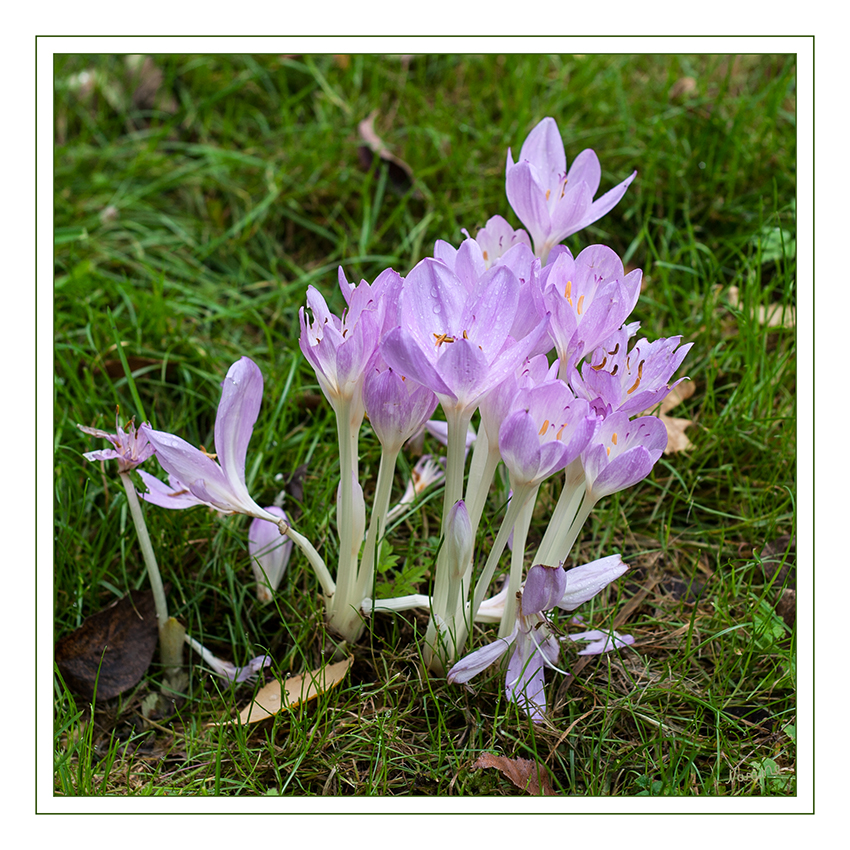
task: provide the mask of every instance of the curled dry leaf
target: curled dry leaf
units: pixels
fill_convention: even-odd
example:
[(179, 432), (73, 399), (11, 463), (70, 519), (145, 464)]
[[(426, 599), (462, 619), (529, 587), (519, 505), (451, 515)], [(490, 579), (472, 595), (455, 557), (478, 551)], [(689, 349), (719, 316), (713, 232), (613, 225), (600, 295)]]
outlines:
[(473, 765), (473, 769), (486, 768), (496, 768), (518, 788), (533, 796), (555, 796), (556, 792), (553, 788), (546, 768), (542, 765), (530, 760), (518, 758), (510, 758), (489, 753), (483, 753)]
[(413, 172), (410, 166), (390, 152), (383, 140), (376, 133), (374, 123), (378, 113), (375, 109), (370, 115), (358, 124), (358, 134), (365, 143), (358, 148), (358, 155), (364, 168), (370, 168), (376, 156), (387, 165), (390, 180), (396, 190), (403, 193), (411, 188), (413, 181)]
[[(288, 708), (293, 708), (301, 703), (308, 701), (329, 690), (341, 682), (354, 659), (350, 657), (342, 661), (302, 674), (287, 679), (282, 683), (276, 679), (260, 689), (253, 700), (239, 713), (239, 720), (243, 725), (258, 722)], [(224, 725), (237, 722), (235, 719), (212, 725)]]

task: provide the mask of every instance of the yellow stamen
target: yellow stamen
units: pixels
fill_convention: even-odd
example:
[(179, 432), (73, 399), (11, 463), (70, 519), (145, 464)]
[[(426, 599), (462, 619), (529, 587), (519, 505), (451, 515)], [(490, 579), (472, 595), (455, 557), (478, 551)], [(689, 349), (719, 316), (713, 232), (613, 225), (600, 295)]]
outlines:
[(483, 251), (482, 254), (483, 258), (485, 262), (488, 262), (489, 259), (487, 251)]
[(203, 445), (199, 446), (201, 453), (205, 455), (207, 457), (214, 460), (217, 459), (217, 454), (212, 453), (208, 453), (205, 449)]
[(568, 300), (570, 306), (574, 306), (571, 298), (571, 290), (572, 284), (571, 280), (568, 280), (565, 289), (564, 297)]
[(469, 339), (468, 335), (467, 330), (464, 330), (463, 333), (463, 339), (469, 340), (467, 339)]
[(550, 424), (548, 419), (546, 419), (538, 432), (539, 436), (543, 436), (549, 428), (549, 424)]
[(617, 445), (618, 440), (618, 436), (616, 432), (615, 431), (612, 435), (611, 440), (613, 445)]
[(440, 334), (434, 333), (433, 335), (436, 340), (435, 346), (438, 347), (443, 343), (453, 343), (456, 339), (445, 333)]
[(607, 357), (603, 357), (603, 361), (599, 364), (591, 367), (593, 370), (598, 371), (602, 370), (605, 366), (607, 362)]
[(608, 352), (609, 355), (614, 356), (616, 355), (618, 351), (620, 346), (619, 342), (615, 345), (615, 349), (612, 351)]
[(610, 447), (606, 447), (607, 456), (610, 457), (611, 450)]
[(545, 194), (545, 198), (547, 202), (548, 201), (550, 196), (550, 191), (551, 190), (547, 189)]
[(582, 311), (584, 298), (585, 296), (583, 295), (579, 297), (578, 303), (576, 308), (578, 316), (579, 315), (581, 315)]
[(641, 382), (642, 376), (642, 371), (645, 361), (641, 361), (638, 366), (638, 375), (637, 379), (632, 387), (628, 391), (627, 389), (627, 394), (630, 394), (638, 388)]
[(618, 369), (618, 363), (617, 366), (616, 364), (611, 372), (612, 377), (615, 376), (616, 376)]
[(567, 423), (564, 423), (557, 432), (556, 437), (557, 440), (561, 440), (563, 432), (567, 426)]

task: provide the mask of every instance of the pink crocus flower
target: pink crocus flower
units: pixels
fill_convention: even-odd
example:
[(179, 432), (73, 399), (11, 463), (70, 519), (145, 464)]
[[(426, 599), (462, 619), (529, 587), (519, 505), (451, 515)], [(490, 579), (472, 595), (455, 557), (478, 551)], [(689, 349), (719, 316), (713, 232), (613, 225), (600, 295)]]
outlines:
[[(186, 497), (181, 503), (174, 502), (170, 507), (190, 507), (189, 497), (194, 497), (192, 504), (204, 504), (226, 513), (242, 513), (278, 524), (280, 519), (259, 506), (248, 493), (245, 478), (245, 465), (248, 446), (262, 401), (263, 379), (259, 368), (248, 357), (243, 357), (231, 366), (222, 384), (222, 391), (215, 422), (215, 456), (191, 445), (181, 438), (169, 433), (155, 430), (146, 425), (141, 426), (147, 438), (154, 447), (160, 464), (169, 475), (172, 486), (181, 486), (186, 492), (176, 494)], [(166, 487), (162, 485), (153, 489), (151, 501), (162, 504)]]
[(601, 179), (601, 169), (597, 155), (589, 148), (578, 154), (568, 171), (563, 143), (554, 118), (546, 117), (534, 128), (525, 140), (516, 164), (508, 150), (506, 168), (506, 192), (510, 204), (531, 235), (536, 255), (545, 263), (551, 249), (568, 237), (601, 218), (617, 204), (636, 175), (636, 171), (618, 185), (594, 201)]
[(518, 340), (509, 335), (521, 296), (519, 281), (506, 266), (497, 266), (492, 270), (488, 285), (471, 294), (447, 265), (431, 257), (419, 263), (406, 277), (400, 326), (389, 332), (381, 342), (381, 353), (388, 364), (400, 374), (410, 377), (432, 390), (440, 400), (445, 410), (463, 411), (470, 416), (483, 396), (517, 368), (545, 332), (548, 318), (543, 318), (525, 338)]

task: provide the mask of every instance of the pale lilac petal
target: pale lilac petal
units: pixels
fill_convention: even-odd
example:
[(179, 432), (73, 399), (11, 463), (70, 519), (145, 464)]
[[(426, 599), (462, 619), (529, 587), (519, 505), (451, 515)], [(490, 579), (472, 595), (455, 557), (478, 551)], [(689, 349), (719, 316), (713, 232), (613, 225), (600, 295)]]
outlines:
[(575, 157), (567, 173), (567, 184), (571, 185), (582, 181), (587, 184), (592, 198), (598, 189), (601, 179), (601, 168), (598, 157), (592, 149), (585, 149)]
[(532, 163), (538, 171), (544, 183), (547, 188), (557, 184), (566, 173), (566, 158), (563, 142), (554, 119), (550, 117), (544, 117), (531, 131), (522, 145), (519, 158), (520, 162), (526, 160)]
[(515, 629), (508, 638), (501, 638), (476, 650), (457, 661), (448, 672), (447, 679), (449, 683), (461, 684), (466, 682), (501, 658), (514, 642), (518, 631)]
[(585, 221), (582, 226), (586, 226), (593, 223), (602, 217), (615, 207), (624, 195), (628, 187), (636, 177), (638, 171), (634, 171), (632, 174), (619, 184), (594, 201), (589, 210)]
[(548, 659), (542, 655), (530, 635), (520, 634), (516, 642), (514, 651), (509, 661), (506, 678), (506, 694), (508, 699), (520, 706), (534, 722), (542, 722), (545, 716), (546, 700), (544, 687), (545, 679), (545, 671)]
[(591, 599), (607, 586), (625, 573), (628, 569), (628, 565), (623, 562), (620, 554), (615, 554), (565, 571), (565, 588), (557, 607), (570, 612)]
[(535, 565), (529, 569), (522, 593), (522, 614), (526, 616), (549, 610), (559, 604), (563, 597), (566, 589), (567, 573), (559, 566)]
[[(469, 340), (461, 337), (446, 346), (447, 350), (439, 359), (436, 364), (437, 373), (446, 386), (450, 388), (450, 393), (446, 394), (451, 398), (463, 400), (467, 404), (474, 404), (487, 388), (484, 383), (490, 370), (485, 354)], [(436, 394), (441, 394), (435, 389)]]
[[(245, 490), (245, 465), (248, 446), (259, 411), (263, 392), (263, 377), (257, 365), (247, 357), (243, 357), (230, 367), (222, 385), (222, 392), (215, 423), (215, 449), (221, 469), (234, 491)], [(177, 477), (184, 481), (188, 480), (178, 473)]]
[(540, 463), (540, 450), (538, 428), (526, 410), (520, 410), (513, 413), (504, 421), (499, 430), (499, 452), (511, 475), (512, 483), (523, 484), (532, 482), (537, 476)]
[[(257, 595), (260, 602), (266, 603), (272, 601), (272, 595), (279, 585), (288, 564), (293, 547), (293, 541), (281, 534), (278, 526), (266, 520), (254, 518), (249, 526), (248, 539), (248, 548), (257, 585)], [(283, 520), (287, 520), (285, 512), (279, 507), (271, 506), (264, 509), (270, 514)]]
[(635, 638), (631, 635), (621, 635), (615, 631), (605, 632), (598, 630), (590, 630), (584, 632), (568, 635), (569, 639), (573, 641), (591, 641), (584, 649), (577, 653), (581, 656), (598, 655), (623, 648), (634, 644)]
[(546, 190), (535, 173), (533, 166), (527, 162), (521, 162), (509, 169), (506, 180), (506, 192), (509, 203), (518, 217), (530, 234), (535, 246), (541, 245), (546, 242), (551, 230), (550, 215), (546, 199)]
[(592, 200), (592, 193), (587, 184), (582, 181), (569, 186), (566, 190), (563, 197), (558, 200), (551, 214), (551, 227), (546, 242), (550, 248), (559, 242), (578, 231), (584, 226), (583, 221), (591, 208)]
[(425, 356), (414, 338), (401, 326), (389, 332), (381, 342), (381, 354), (388, 365), (400, 375), (411, 378), (439, 395), (453, 396), (453, 391), (439, 375), (432, 361)]
[(147, 489), (145, 493), (139, 492), (139, 497), (145, 501), (167, 509), (185, 509), (201, 505), (212, 506), (200, 500), (190, 492), (188, 488), (172, 476), (169, 476), (168, 486), (159, 479), (143, 470), (138, 471)]

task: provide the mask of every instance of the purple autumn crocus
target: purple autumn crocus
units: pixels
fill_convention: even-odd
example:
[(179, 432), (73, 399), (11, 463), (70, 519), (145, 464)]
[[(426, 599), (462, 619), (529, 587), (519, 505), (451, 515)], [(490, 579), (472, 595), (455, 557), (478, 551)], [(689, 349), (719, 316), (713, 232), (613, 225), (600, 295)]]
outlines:
[(596, 348), (620, 328), (634, 308), (640, 295), (641, 271), (635, 270), (626, 274), (620, 259), (614, 251), (603, 245), (591, 245), (574, 258), (567, 250), (559, 252), (557, 258), (541, 272), (538, 287), (532, 292), (539, 301), (538, 310), (550, 313), (549, 336), (554, 344), (561, 366), (560, 376), (566, 380), (572, 366)]
[[(254, 518), (250, 525), (248, 535), (248, 547), (256, 583), (258, 600), (263, 603), (270, 602), (281, 580), (290, 559), (293, 546), (293, 541), (280, 535), (278, 528), (263, 519)], [(280, 507), (270, 506), (265, 510), (284, 521), (288, 522), (285, 512)]]
[(388, 364), (396, 371), (428, 387), (437, 395), (445, 410), (462, 411), (470, 416), (483, 396), (509, 374), (515, 371), (545, 332), (548, 319), (542, 318), (525, 338), (517, 340), (510, 333), (520, 302), (521, 286), (514, 274), (504, 265), (492, 269), (487, 284), (471, 294), (450, 268), (438, 260), (427, 258), (419, 263), (405, 279), (400, 326), (389, 332), (381, 342), (381, 353)]
[(149, 442), (143, 426), (136, 430), (133, 418), (123, 428), (116, 410), (116, 431), (112, 433), (91, 427), (78, 424), (77, 427), (83, 432), (89, 435), (103, 438), (109, 441), (113, 447), (84, 453), (83, 455), (88, 461), (109, 460), (114, 459), (118, 461), (118, 473), (125, 473), (134, 469), (154, 455), (155, 449)]
[(523, 143), (518, 160), (515, 164), (509, 148), (506, 166), (506, 192), (510, 204), (531, 235), (536, 255), (545, 263), (551, 249), (569, 236), (598, 220), (617, 204), (636, 175), (636, 171), (618, 185), (594, 201), (601, 177), (601, 169), (597, 155), (590, 148), (580, 152), (567, 171), (563, 142), (554, 119), (546, 117), (534, 128)]
[(598, 418), (584, 399), (576, 399), (565, 383), (556, 379), (519, 392), (513, 402), (515, 409), (503, 422), (499, 430), (499, 449), (510, 475), (511, 486), (516, 492), (519, 488), (534, 487), (578, 458), (594, 436), (599, 424)]
[[(141, 426), (147, 438), (154, 447), (160, 464), (176, 483), (186, 490), (182, 507), (190, 507), (188, 496), (194, 497), (198, 504), (206, 504), (224, 513), (242, 513), (278, 524), (279, 518), (260, 507), (249, 495), (245, 480), (245, 465), (248, 446), (262, 401), (263, 379), (259, 368), (248, 357), (243, 357), (231, 366), (222, 384), (222, 391), (215, 422), (215, 455), (211, 455), (191, 445), (181, 438), (169, 433), (155, 430), (146, 425)], [(150, 499), (158, 504), (164, 503), (159, 497), (164, 485)]]
[(646, 416), (631, 420), (627, 413), (614, 413), (603, 420), (596, 435), (582, 455), (582, 462), (585, 472), (587, 490), (589, 495), (588, 504), (592, 505), (603, 497), (625, 489), (644, 479), (649, 473), (666, 448), (668, 436), (664, 423), (654, 416)]
[(321, 389), (338, 415), (351, 416), (353, 422), (359, 423), (362, 412), (362, 384), (367, 370), (376, 357), (377, 345), (384, 329), (388, 306), (393, 322), (401, 280), (399, 275), (388, 269), (370, 285), (365, 280), (356, 286), (347, 282), (341, 269), (339, 270), (340, 286), (348, 305), (341, 318), (332, 313), (320, 292), (311, 286), (307, 289), (307, 305), (313, 316), (311, 322), (303, 306), (299, 312), (301, 331), (299, 342), (302, 352), (315, 371)]
[(385, 451), (395, 454), (409, 438), (423, 427), (436, 408), (438, 400), (432, 391), (412, 380), (403, 378), (389, 367), (381, 371), (370, 369), (366, 375), (363, 390), (363, 398), (370, 423)]
[[(509, 649), (514, 648), (507, 666), (506, 693), (509, 700), (518, 704), (534, 722), (543, 722), (546, 706), (544, 683), (546, 667), (557, 670), (560, 641), (554, 626), (546, 612), (558, 607), (570, 610), (589, 600), (629, 569), (618, 554), (567, 571), (559, 566), (534, 565), (530, 568), (524, 584), (518, 595), (514, 627), (510, 634), (472, 652), (454, 664), (448, 674), (449, 683), (464, 683), (500, 659)], [(485, 620), (494, 618), (489, 613)]]
[(595, 350), (589, 362), (582, 364), (580, 373), (573, 366), (570, 383), (577, 394), (591, 402), (593, 408), (605, 416), (615, 411), (632, 415), (651, 409), (662, 401), (686, 377), (670, 383), (673, 374), (679, 367), (693, 344), (680, 345), (681, 337), (662, 338), (651, 342), (645, 338), (637, 340), (629, 351), (625, 331), (616, 335), (603, 346)]

